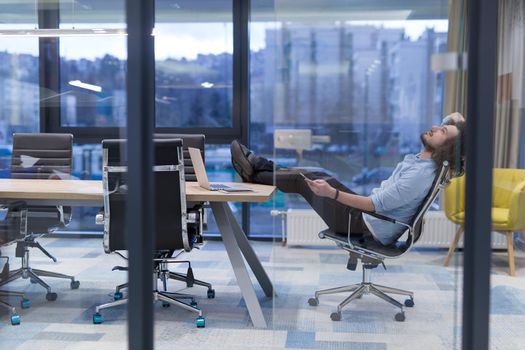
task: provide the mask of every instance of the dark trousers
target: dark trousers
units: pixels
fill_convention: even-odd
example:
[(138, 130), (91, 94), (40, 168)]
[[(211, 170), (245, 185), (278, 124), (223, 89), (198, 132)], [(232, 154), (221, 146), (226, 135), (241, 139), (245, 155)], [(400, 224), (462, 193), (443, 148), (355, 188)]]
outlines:
[(330, 198), (317, 196), (313, 193), (300, 174), (301, 171), (308, 178), (313, 180), (318, 179), (324, 179), (333, 187), (343, 192), (355, 193), (342, 184), (336, 179), (323, 172), (303, 171), (299, 169), (278, 169), (273, 171), (269, 165), (265, 165), (261, 171), (256, 171), (253, 178), (254, 182), (263, 184), (274, 185), (280, 190), (286, 193), (296, 193), (301, 195), (324, 221), (332, 231), (346, 235), (348, 234), (349, 213), (351, 216), (351, 223), (350, 232), (354, 235), (366, 235), (370, 233), (364, 222), (362, 214), (360, 210), (342, 204)]

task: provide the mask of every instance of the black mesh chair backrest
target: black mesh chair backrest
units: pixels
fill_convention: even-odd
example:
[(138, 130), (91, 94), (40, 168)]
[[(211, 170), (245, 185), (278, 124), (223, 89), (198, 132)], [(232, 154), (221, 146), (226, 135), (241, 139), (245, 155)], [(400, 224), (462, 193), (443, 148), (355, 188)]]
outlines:
[[(155, 191), (154, 199), (155, 203), (155, 250), (164, 250), (189, 249), (186, 243), (190, 241), (187, 235), (187, 226), (185, 218), (186, 207), (184, 169), (182, 161), (182, 139), (154, 139), (155, 159), (154, 163)], [(103, 176), (104, 196), (104, 209), (106, 220), (104, 230), (104, 245), (107, 252), (127, 249), (126, 214), (127, 183), (126, 178), (130, 176), (127, 172), (127, 162), (123, 156), (126, 145), (126, 140), (105, 140), (102, 142), (104, 162)], [(144, 232), (145, 235), (153, 232)]]
[(197, 181), (195, 173), (191, 159), (189, 154), (188, 147), (200, 149), (204, 164), (205, 162), (205, 136), (202, 134), (154, 134), (155, 139), (163, 139), (167, 138), (174, 139), (181, 139), (183, 143), (183, 153), (185, 172), (185, 181), (195, 182)]
[(11, 178), (43, 179), (56, 178), (64, 179), (70, 176), (72, 169), (72, 151), (73, 135), (69, 134), (37, 133), (15, 133), (13, 136), (13, 148), (11, 164)]
[(448, 162), (444, 162), (441, 168), (438, 170), (428, 194), (420, 205), (413, 219), (413, 225), (412, 223), (413, 230), (412, 237), (408, 237), (414, 241), (412, 242), (407, 242), (409, 245), (417, 242), (421, 235), (423, 228), (423, 219), (424, 215), (428, 210), (436, 198), (440, 191), (446, 184), (448, 180), (449, 167)]
[[(426, 213), (436, 198), (440, 191), (448, 181), (448, 172), (449, 168), (448, 163), (445, 163), (435, 176), (433, 183), (427, 195), (418, 208), (411, 221), (406, 224), (411, 226), (412, 232), (408, 235), (406, 240), (397, 240), (394, 244), (386, 246), (379, 243), (371, 236), (367, 236), (363, 241), (359, 236), (351, 237), (352, 242), (358, 249), (364, 249), (368, 252), (365, 255), (373, 254), (375, 256), (379, 254), (385, 257), (395, 257), (399, 256), (407, 251), (418, 241), (421, 236), (423, 228), (423, 218)], [(326, 230), (324, 235), (346, 245), (346, 238), (343, 240), (336, 234), (331, 233)], [(409, 232), (408, 227), (404, 233)]]

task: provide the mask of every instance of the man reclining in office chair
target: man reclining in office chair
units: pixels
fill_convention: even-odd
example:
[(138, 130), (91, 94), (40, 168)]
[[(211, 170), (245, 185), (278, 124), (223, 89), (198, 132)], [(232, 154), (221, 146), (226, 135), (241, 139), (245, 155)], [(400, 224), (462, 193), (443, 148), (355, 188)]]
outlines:
[(348, 231), (349, 214), (351, 214), (351, 222), (350, 233), (360, 235), (372, 235), (374, 239), (384, 245), (394, 244), (404, 231), (405, 227), (370, 216), (364, 212), (375, 212), (405, 222), (410, 220), (430, 190), (437, 171), (445, 160), (449, 162), (452, 174), (462, 173), (462, 166), (455, 159), (464, 159), (464, 132), (465, 120), (461, 114), (454, 113), (444, 118), (442, 126), (435, 126), (420, 135), (422, 146), (420, 153), (406, 156), (396, 167), (391, 176), (386, 180), (368, 196), (359, 195), (349, 189), (334, 178), (323, 172), (312, 172), (275, 167), (273, 162), (255, 154), (237, 141), (233, 141), (231, 145), (232, 165), (244, 181), (271, 185), (275, 184), (279, 190), (288, 193), (297, 193), (304, 197), (311, 206), (317, 212), (332, 231), (346, 235)]

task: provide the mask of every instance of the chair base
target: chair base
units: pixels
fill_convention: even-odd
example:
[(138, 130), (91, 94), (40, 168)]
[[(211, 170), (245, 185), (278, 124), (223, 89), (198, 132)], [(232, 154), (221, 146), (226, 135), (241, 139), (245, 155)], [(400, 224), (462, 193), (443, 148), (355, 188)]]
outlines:
[[(395, 288), (375, 284), (370, 282), (370, 267), (363, 267), (363, 280), (361, 283), (333, 288), (317, 291), (315, 293), (315, 297), (308, 300), (309, 305), (313, 306), (317, 306), (319, 302), (318, 297), (322, 295), (350, 292), (352, 293), (337, 306), (337, 311), (331, 314), (330, 318), (334, 321), (340, 321), (342, 309), (352, 301), (361, 297), (366, 294), (372, 294), (399, 308), (400, 312), (395, 315), (395, 321), (405, 321), (404, 306), (410, 307), (414, 306), (413, 296), (414, 296), (413, 292)], [(403, 304), (386, 294), (386, 293), (409, 296), (408, 297)]]
[[(191, 286), (187, 276), (184, 274), (169, 271), (165, 273), (166, 279), (171, 279), (184, 282), (186, 283), (188, 288), (194, 287), (192, 285), (197, 285), (205, 287), (208, 289), (208, 298), (212, 298), (215, 296), (215, 292), (210, 283), (201, 280), (195, 279), (191, 279)], [(127, 282), (116, 286), (114, 295), (116, 300), (122, 299), (122, 290), (129, 287)], [(165, 292), (167, 289), (167, 285), (165, 280), (160, 276), (159, 277), (163, 282)]]
[(37, 283), (47, 290), (46, 299), (52, 301), (56, 300), (57, 294), (52, 291), (50, 286), (43, 280), (39, 277), (49, 277), (67, 279), (71, 280), (70, 285), (71, 289), (78, 289), (80, 284), (73, 276), (63, 274), (45, 270), (37, 269), (32, 269), (29, 265), (29, 245), (21, 245), (20, 256), (17, 251), (17, 257), (21, 257), (21, 268), (9, 271), (8, 277), (4, 280), (0, 282), (0, 286), (7, 284), (19, 278), (27, 279), (29, 278), (32, 283)]
[(53, 293), (50, 286), (42, 279), (39, 277), (49, 277), (67, 279), (71, 280), (70, 285), (71, 289), (77, 289), (80, 283), (72, 276), (45, 270), (35, 269), (26, 266), (22, 266), (24, 267), (14, 270), (10, 271), (8, 278), (0, 283), (0, 286), (4, 285), (13, 281), (20, 278), (26, 279), (30, 279), (32, 283), (36, 283), (43, 287), (47, 291), (46, 298), (51, 301), (56, 300), (56, 293)]
[[(197, 307), (194, 295), (167, 291), (167, 279), (174, 279), (188, 283), (189, 278), (185, 275), (168, 271), (165, 267), (164, 263), (158, 264), (153, 275), (155, 289), (153, 291), (153, 302), (162, 301), (163, 307), (168, 307), (174, 305), (182, 308), (188, 311), (199, 313), (195, 321), (198, 328), (205, 328), (205, 321), (201, 309)], [(123, 297), (121, 290), (128, 287), (128, 283), (124, 283), (117, 286), (114, 295), (114, 301), (102, 305), (96, 306), (93, 318), (93, 324), (99, 324), (103, 322), (103, 318), (99, 311), (128, 303), (128, 299)], [(210, 283), (192, 278), (190, 283), (208, 287), (208, 298), (212, 298), (216, 295)], [(161, 280), (164, 290), (160, 292), (158, 285), (159, 278)], [(189, 304), (178, 299), (191, 299)]]
[[(196, 321), (196, 325), (199, 329), (204, 327), (205, 321), (202, 315), (202, 310), (198, 308), (193, 295), (178, 293), (172, 293), (155, 290), (152, 294), (153, 296), (153, 302), (162, 301), (163, 307), (169, 307), (171, 304), (182, 308), (188, 311), (194, 312), (198, 314)], [(98, 324), (103, 323), (103, 318), (99, 311), (128, 303), (128, 298), (123, 298), (102, 305), (96, 306), (94, 315), (93, 316), (93, 323)], [(191, 303), (185, 303), (178, 299), (191, 299)]]

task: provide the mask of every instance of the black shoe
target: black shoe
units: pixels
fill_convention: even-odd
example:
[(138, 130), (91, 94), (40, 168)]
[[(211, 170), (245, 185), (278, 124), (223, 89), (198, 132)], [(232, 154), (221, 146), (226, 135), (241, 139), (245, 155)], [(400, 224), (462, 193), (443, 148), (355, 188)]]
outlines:
[(250, 156), (254, 157), (253, 156), (252, 152), (246, 147), (240, 143), (236, 140), (232, 141), (230, 149), (231, 153), (231, 158), (233, 167), (245, 182), (250, 182), (252, 177), (254, 173), (253, 167), (249, 159)]

